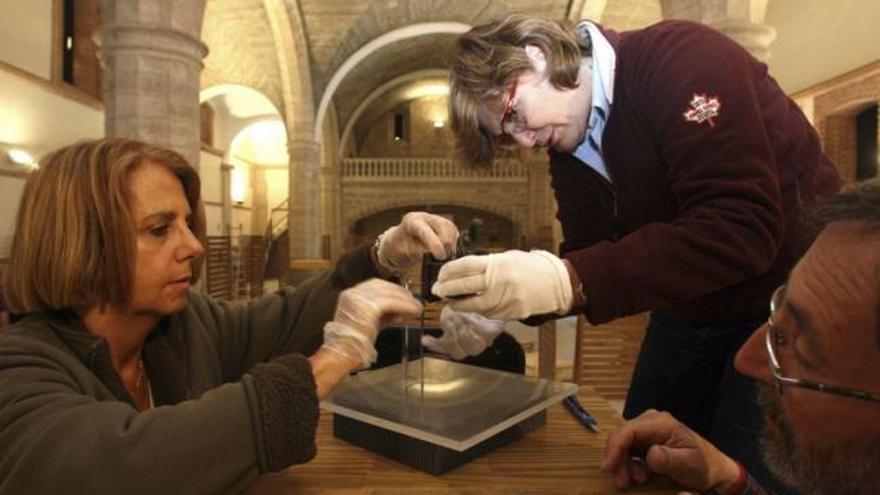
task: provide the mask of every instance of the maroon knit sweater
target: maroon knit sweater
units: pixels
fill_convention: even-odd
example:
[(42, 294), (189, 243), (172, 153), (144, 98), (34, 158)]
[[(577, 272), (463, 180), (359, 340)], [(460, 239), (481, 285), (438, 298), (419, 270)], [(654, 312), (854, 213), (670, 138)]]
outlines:
[[(613, 185), (571, 155), (551, 152), (551, 172), (564, 239), (559, 252), (574, 265), (588, 301), (583, 313), (595, 324), (646, 310), (664, 309), (682, 318), (704, 322), (732, 322), (753, 320), (765, 316), (769, 298), (811, 241), (797, 222), (802, 203), (837, 192), (841, 184), (838, 174), (821, 149), (816, 132), (793, 101), (785, 95), (763, 65), (731, 39), (707, 27), (684, 21), (668, 21), (628, 33), (605, 32), (617, 55), (613, 105), (604, 131), (602, 151)], [(701, 106), (695, 95), (705, 97)]]

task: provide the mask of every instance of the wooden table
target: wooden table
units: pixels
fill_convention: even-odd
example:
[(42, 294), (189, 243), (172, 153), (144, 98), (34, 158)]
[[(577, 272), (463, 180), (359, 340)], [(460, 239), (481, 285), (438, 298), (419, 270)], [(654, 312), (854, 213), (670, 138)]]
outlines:
[(332, 414), (322, 410), (317, 435), (318, 456), (307, 464), (292, 467), (282, 472), (262, 476), (245, 493), (249, 495), (313, 494), (504, 494), (603, 494), (630, 493), (664, 495), (679, 493), (669, 483), (658, 479), (645, 486), (634, 487), (623, 492), (615, 489), (609, 476), (599, 470), (607, 433), (622, 422), (620, 415), (602, 398), (587, 387), (580, 387), (579, 394), (582, 404), (595, 416), (600, 425), (600, 432), (592, 433), (579, 424), (560, 403), (548, 408), (548, 423), (536, 430), (440, 477), (421, 472), (335, 438), (332, 434)]

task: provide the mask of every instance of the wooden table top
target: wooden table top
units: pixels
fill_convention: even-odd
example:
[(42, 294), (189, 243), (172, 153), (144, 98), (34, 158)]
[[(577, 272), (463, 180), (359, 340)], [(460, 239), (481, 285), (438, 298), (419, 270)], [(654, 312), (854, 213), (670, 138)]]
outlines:
[(623, 422), (621, 416), (601, 397), (587, 387), (580, 387), (578, 394), (581, 402), (598, 421), (601, 429), (598, 433), (591, 432), (578, 423), (560, 403), (548, 408), (547, 424), (479, 458), (440, 476), (424, 473), (333, 437), (331, 412), (322, 411), (317, 433), (318, 454), (312, 461), (280, 472), (262, 476), (244, 492), (248, 495), (314, 494), (558, 494), (601, 495), (623, 493), (665, 495), (679, 493), (668, 481), (657, 479), (645, 486), (633, 487), (625, 491), (615, 489), (609, 476), (600, 470), (607, 433)]

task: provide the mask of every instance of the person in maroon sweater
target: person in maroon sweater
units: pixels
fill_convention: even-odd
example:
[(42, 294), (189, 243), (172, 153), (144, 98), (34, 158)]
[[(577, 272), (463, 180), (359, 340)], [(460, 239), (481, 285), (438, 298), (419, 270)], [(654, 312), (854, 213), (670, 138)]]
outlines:
[(473, 28), (459, 39), (451, 72), (451, 123), (461, 160), (478, 165), (491, 163), (499, 147), (548, 148), (552, 181), (564, 237), (559, 257), (544, 251), (509, 251), (488, 256), (466, 257), (444, 265), (432, 292), (441, 297), (472, 296), (450, 302), (455, 310), (476, 312), (495, 319), (545, 318), (581, 313), (594, 325), (650, 309), (651, 316), (625, 406), (624, 416), (630, 419), (651, 408), (667, 410), (741, 462), (764, 484), (775, 486), (759, 459), (755, 438), (762, 422), (752, 382), (732, 370), (735, 351), (767, 317), (766, 301), (811, 241), (796, 222), (803, 201), (835, 193), (841, 185), (836, 170), (822, 152), (817, 134), (795, 103), (786, 96), (762, 65), (731, 39), (703, 25), (669, 20), (637, 31), (617, 33), (585, 21), (573, 28), (545, 19), (517, 14)]

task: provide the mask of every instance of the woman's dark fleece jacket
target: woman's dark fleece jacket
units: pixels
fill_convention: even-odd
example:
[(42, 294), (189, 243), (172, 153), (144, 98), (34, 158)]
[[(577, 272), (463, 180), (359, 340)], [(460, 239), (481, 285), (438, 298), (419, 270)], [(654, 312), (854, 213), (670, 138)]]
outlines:
[(72, 312), (33, 314), (0, 332), (0, 494), (48, 493), (81, 494), (233, 493), (241, 490), (259, 474), (310, 460), (315, 454), (315, 433), (318, 417), (318, 401), (311, 367), (306, 358), (321, 346), (323, 324), (332, 317), (340, 290), (376, 275), (367, 248), (344, 257), (335, 268), (301, 284), (297, 289), (287, 288), (237, 307), (193, 292), (186, 307), (179, 313), (163, 319), (146, 340), (144, 354), (156, 407), (139, 413), (113, 366), (106, 340), (85, 331)]

